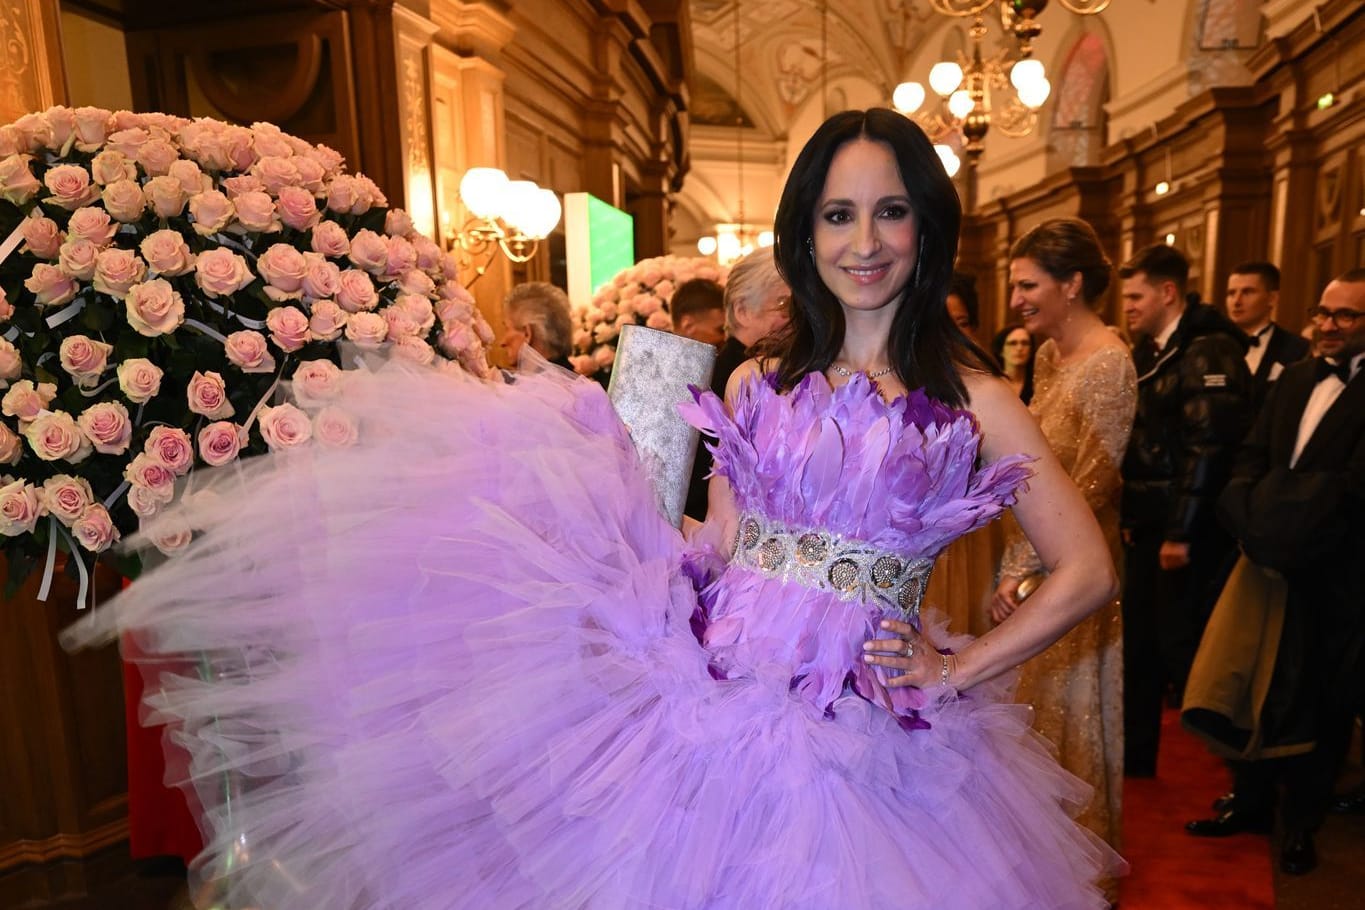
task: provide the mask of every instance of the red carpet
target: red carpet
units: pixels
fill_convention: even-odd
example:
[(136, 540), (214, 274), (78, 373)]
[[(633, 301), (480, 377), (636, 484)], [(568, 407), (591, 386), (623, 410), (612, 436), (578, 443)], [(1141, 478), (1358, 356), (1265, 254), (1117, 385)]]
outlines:
[(1203, 839), (1190, 836), (1182, 829), (1186, 821), (1211, 815), (1210, 801), (1228, 790), (1230, 777), (1222, 762), (1210, 754), (1199, 741), (1179, 727), (1177, 711), (1165, 711), (1156, 779), (1128, 779), (1124, 790), (1124, 854), (1132, 869), (1121, 885), (1119, 910), (1274, 910), (1270, 841), (1265, 835), (1245, 834), (1223, 839)]

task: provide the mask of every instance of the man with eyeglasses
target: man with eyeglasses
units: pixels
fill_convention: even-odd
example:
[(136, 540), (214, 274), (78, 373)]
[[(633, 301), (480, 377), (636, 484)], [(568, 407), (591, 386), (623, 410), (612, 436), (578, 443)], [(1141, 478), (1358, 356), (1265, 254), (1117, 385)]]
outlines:
[[(1279, 783), (1285, 790), (1279, 804), (1285, 832), (1280, 859), (1284, 872), (1303, 875), (1317, 865), (1313, 836), (1332, 801), (1332, 788), (1352, 735), (1354, 715), (1361, 709), (1365, 641), (1365, 441), (1365, 269), (1355, 269), (1330, 282), (1310, 314), (1319, 357), (1286, 367), (1239, 451), (1232, 477), (1219, 501), (1220, 516), (1238, 540), (1246, 559), (1284, 581), (1283, 625), (1275, 642), (1274, 619), (1265, 625), (1269, 640), (1249, 660), (1273, 660), (1268, 692), (1256, 702), (1257, 741), (1246, 743), (1244, 753), (1260, 759), (1234, 762), (1235, 792), (1217, 817), (1189, 823), (1186, 828), (1195, 836), (1222, 836), (1250, 830), (1270, 830)], [(1234, 636), (1237, 624), (1209, 626), (1223, 629)], [(1200, 649), (1217, 648), (1223, 643), (1207, 640)], [(1252, 624), (1251, 604), (1240, 625)], [(1273, 608), (1261, 615), (1272, 618), (1280, 612)], [(1224, 598), (1234, 610), (1241, 602)]]

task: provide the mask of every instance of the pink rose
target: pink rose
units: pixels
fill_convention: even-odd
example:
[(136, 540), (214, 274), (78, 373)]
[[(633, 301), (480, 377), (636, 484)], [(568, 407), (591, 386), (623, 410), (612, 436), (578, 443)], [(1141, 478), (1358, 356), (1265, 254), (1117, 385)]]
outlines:
[(458, 322), (447, 324), (445, 329), (438, 338), (438, 348), (448, 357), (458, 357), (462, 351), (472, 348), (477, 342), (476, 337), (468, 326)]
[(217, 421), (207, 425), (198, 433), (198, 446), (200, 456), (208, 466), (216, 467), (226, 464), (237, 458), (246, 440), (244, 430), (229, 421)]
[(258, 178), (248, 174), (243, 174), (222, 180), (222, 185), (229, 199), (234, 199), (248, 192), (264, 192), (264, 186)]
[(307, 263), (303, 254), (289, 244), (279, 243), (272, 245), (258, 257), (256, 265), (257, 272), (267, 284), (266, 292), (273, 300), (296, 299), (300, 296), (304, 277), (307, 272)]
[(122, 180), (134, 181), (138, 177), (136, 164), (121, 153), (113, 150), (106, 150), (97, 154), (90, 164), (92, 178), (97, 185), (104, 186)]
[(83, 461), (92, 451), (91, 443), (83, 434), (70, 414), (63, 411), (40, 413), (25, 429), (24, 433), (30, 447), (39, 458), (46, 461), (65, 460), (73, 464)]
[(220, 247), (203, 252), (197, 256), (195, 266), (195, 279), (198, 286), (210, 297), (230, 296), (250, 284), (254, 277), (245, 260), (239, 255), (224, 247)]
[(150, 136), (147, 131), (139, 126), (121, 126), (115, 122), (113, 132), (106, 137), (106, 144), (107, 148), (117, 151), (130, 158), (136, 159), (137, 153), (141, 146), (150, 140)]
[(396, 281), (402, 293), (423, 296), (431, 295), (435, 290), (435, 283), (427, 274), (416, 268), (411, 268), (401, 274)]
[(185, 274), (193, 270), (195, 261), (194, 255), (179, 232), (171, 229), (165, 229), (154, 232), (143, 239), (139, 246), (139, 250), (153, 274), (174, 277)]
[(387, 242), (387, 258), (384, 270), (384, 276), (392, 278), (416, 269), (416, 250), (409, 241), (402, 237), (388, 237)]
[(282, 449), (294, 447), (304, 444), (311, 438), (312, 430), (311, 422), (306, 414), (293, 404), (287, 403), (278, 406), (262, 408), (259, 417), (260, 430), (263, 438), (271, 449)]
[(13, 306), (8, 300), (4, 289), (0, 287), (0, 323), (5, 322), (12, 318), (14, 311)]
[(417, 267), (425, 272), (434, 276), (439, 275), (443, 253), (440, 247), (430, 238), (422, 235), (418, 235), (410, 239), (417, 254)]
[(303, 408), (313, 408), (332, 400), (340, 393), (344, 379), (344, 374), (335, 364), (327, 360), (318, 359), (301, 362), (293, 375), (291, 388), (296, 402)]
[(144, 193), (149, 204), (158, 217), (165, 219), (177, 216), (183, 212), (189, 196), (178, 179), (168, 175), (153, 177), (144, 185)]
[(320, 217), (313, 194), (304, 188), (297, 186), (283, 186), (278, 191), (277, 209), (281, 219), (287, 226), (300, 231), (309, 230), (317, 223)]
[(289, 158), (295, 153), (286, 135), (274, 124), (262, 122), (251, 125), (254, 149), (264, 159), (273, 157), (278, 158)]
[(298, 185), (317, 197), (323, 194), (324, 183), (326, 175), (322, 166), (310, 158), (302, 156), (296, 156), (293, 161), (298, 177)]
[(42, 501), (48, 513), (54, 516), (65, 525), (69, 526), (79, 518), (86, 508), (95, 502), (95, 496), (87, 479), (67, 474), (57, 474), (44, 481), (42, 489)]
[(429, 331), (434, 325), (436, 317), (432, 302), (424, 296), (409, 294), (399, 294), (393, 305), (400, 310), (419, 327), (419, 331), (423, 334)]
[(137, 150), (135, 157), (148, 176), (154, 178), (168, 174), (171, 164), (180, 158), (179, 153), (171, 143), (160, 139), (151, 139), (140, 146)]
[(74, 298), (79, 289), (79, 285), (57, 267), (43, 263), (36, 264), (31, 275), (24, 283), (25, 287), (35, 295), (36, 303), (41, 306), (58, 306), (66, 303)]
[(358, 211), (353, 209), (352, 214), (361, 214), (370, 207), (387, 207), (388, 201), (376, 183), (364, 174), (355, 174), (356, 184), (365, 204), (365, 208)]
[(44, 176), (44, 182), (51, 195), (47, 198), (62, 207), (71, 210), (84, 206), (99, 196), (99, 191), (91, 185), (90, 174), (84, 167), (77, 165), (56, 165), (48, 170)]
[(17, 348), (8, 340), (0, 337), (0, 380), (9, 381), (16, 379), (22, 374), (22, 358)]
[(388, 261), (388, 246), (384, 238), (370, 230), (359, 230), (352, 239), (350, 246), (349, 259), (355, 266), (377, 275), (384, 272)]
[(142, 358), (130, 358), (120, 363), (116, 370), (121, 391), (134, 404), (144, 404), (159, 393), (163, 371), (149, 360)]
[(120, 222), (129, 223), (138, 221), (142, 216), (146, 207), (146, 201), (142, 188), (133, 180), (117, 180), (105, 186), (102, 195), (103, 204), (108, 213)]
[(333, 341), (341, 335), (347, 322), (348, 316), (334, 301), (327, 299), (313, 301), (309, 321), (309, 331), (312, 338), (319, 341)]
[(121, 537), (107, 509), (101, 503), (93, 503), (87, 507), (77, 520), (71, 526), (72, 537), (86, 550), (95, 553), (101, 552)]
[(598, 369), (605, 369), (609, 367), (613, 364), (615, 356), (615, 349), (609, 346), (604, 345), (597, 348), (591, 355)]
[(125, 301), (126, 316), (130, 326), (144, 337), (156, 337), (172, 333), (184, 323), (185, 307), (182, 297), (169, 282), (160, 277), (139, 284), (130, 289)]
[[(671, 317), (660, 309), (655, 312), (648, 317), (645, 324), (649, 327), (661, 330), (669, 330), (671, 327)], [(611, 337), (616, 337), (614, 330)]]
[(340, 153), (321, 143), (311, 147), (304, 152), (306, 156), (317, 162), (323, 169), (326, 174), (331, 175), (337, 173), (344, 164), (344, 158)]
[(221, 169), (245, 172), (254, 164), (258, 157), (254, 148), (252, 131), (244, 127), (233, 125), (222, 131), (220, 143), (227, 165)]
[(89, 241), (101, 250), (110, 245), (119, 228), (118, 224), (110, 219), (109, 214), (102, 209), (94, 207), (83, 207), (72, 213), (68, 223), (68, 240), (80, 239)]
[(335, 297), (337, 303), (344, 310), (350, 313), (372, 310), (379, 302), (378, 294), (372, 280), (365, 272), (355, 269), (348, 269), (341, 272)]
[(7, 416), (19, 418), (20, 430), (24, 429), (46, 409), (56, 395), (56, 386), (52, 383), (40, 383), (36, 385), (30, 380), (22, 380), (13, 384), (0, 401), (0, 411)]
[(290, 306), (282, 306), (271, 310), (267, 316), (267, 326), (270, 330), (272, 341), (283, 351), (292, 352), (302, 348), (309, 340), (309, 319), (300, 309)]
[(360, 312), (354, 314), (349, 318), (345, 331), (346, 338), (361, 346), (373, 347), (382, 343), (388, 335), (388, 324), (383, 316), (370, 312)]
[(252, 330), (243, 330), (229, 334), (226, 339), (225, 350), (228, 361), (248, 373), (271, 372), (275, 367), (275, 362), (268, 350), (265, 337), (259, 332)]
[(305, 273), (302, 280), (301, 287), (304, 297), (311, 300), (331, 297), (337, 292), (340, 281), (340, 268), (334, 263), (330, 262), (319, 253), (304, 253)]
[(0, 126), (0, 160), (20, 153), (27, 150), (22, 148), (23, 144), (17, 131), (12, 125)]
[(421, 365), (429, 365), (436, 357), (435, 349), (428, 343), (420, 337), (413, 335), (398, 336), (394, 341), (394, 351), (396, 355), (408, 361)]
[(420, 325), (408, 314), (399, 307), (395, 305), (383, 309), (380, 314), (388, 326), (387, 337), (392, 340), (404, 336), (417, 336), (420, 331)]
[(15, 480), (0, 488), (0, 535), (11, 537), (32, 533), (43, 513), (43, 508), (38, 488), (22, 480)]
[(81, 388), (92, 388), (97, 385), (108, 364), (108, 358), (113, 349), (112, 345), (94, 340), (84, 335), (76, 334), (63, 339), (59, 347), (59, 361), (63, 369), (71, 375), (76, 385)]
[(188, 205), (195, 232), (201, 236), (210, 236), (224, 230), (235, 216), (235, 207), (228, 197), (216, 190), (208, 190), (191, 196)]
[[(124, 478), (134, 487), (141, 487), (162, 504), (169, 503), (174, 497), (175, 474), (167, 467), (144, 452), (135, 456), (124, 470)], [(130, 502), (132, 494), (130, 490)]]
[(324, 256), (335, 259), (345, 257), (349, 254), (350, 242), (345, 230), (338, 223), (331, 221), (320, 221), (313, 227), (311, 235), (311, 246), (312, 250)]
[(73, 112), (67, 107), (59, 105), (48, 109), (40, 115), (49, 124), (49, 132), (46, 147), (64, 156), (70, 149), (63, 150), (69, 140), (74, 144), (75, 120)]
[(106, 139), (111, 114), (107, 109), (90, 106), (84, 106), (74, 109), (74, 125), (76, 136), (76, 148), (81, 151), (90, 152), (100, 147)]
[(179, 516), (171, 515), (160, 518), (145, 529), (146, 536), (164, 556), (173, 557), (186, 548), (193, 540), (193, 529)]
[(355, 177), (350, 175), (342, 174), (334, 178), (328, 188), (327, 203), (327, 208), (339, 214), (359, 214), (368, 209), (360, 187)]
[(243, 192), (233, 198), (237, 220), (242, 227), (249, 231), (260, 233), (271, 233), (281, 230), (281, 223), (276, 212), (274, 202), (268, 193), (261, 191)]
[(51, 125), (40, 113), (29, 113), (21, 117), (12, 124), (13, 128), (17, 131), (21, 149), (28, 151), (37, 151), (50, 143), (51, 139)]
[(4, 199), (16, 205), (23, 205), (35, 196), (42, 186), (33, 175), (28, 164), (28, 156), (15, 154), (0, 160), (0, 199)]
[(119, 299), (125, 297), (131, 288), (146, 277), (146, 265), (134, 252), (120, 248), (110, 248), (104, 250), (98, 255), (93, 283), (96, 290)]
[(23, 440), (6, 425), (0, 422), (0, 464), (15, 465), (21, 460), (23, 452)]
[[(299, 175), (290, 158), (275, 156), (260, 157), (252, 167), (250, 173), (259, 179), (268, 193), (278, 195), (283, 188), (298, 185)], [(258, 145), (257, 151), (261, 152)]]
[(128, 411), (124, 405), (118, 402), (100, 402), (90, 406), (77, 417), (77, 424), (99, 453), (118, 455), (126, 452), (131, 440), (132, 426)]
[(55, 258), (63, 241), (63, 235), (56, 222), (45, 217), (30, 217), (22, 219), (20, 225), (26, 249), (38, 258), (50, 260)]
[(146, 519), (156, 514), (164, 503), (168, 500), (156, 491), (148, 487), (136, 485), (130, 485), (126, 494), (126, 500), (131, 510), (141, 518)]
[(225, 384), (220, 374), (210, 371), (206, 373), (195, 371), (188, 385), (187, 394), (190, 411), (213, 420), (219, 420), (232, 416), (236, 411), (227, 396)]
[(359, 436), (358, 427), (354, 418), (350, 413), (334, 405), (330, 405), (321, 409), (313, 419), (312, 433), (321, 445), (331, 448), (343, 448), (355, 445)]
[[(193, 465), (194, 451), (189, 435), (182, 429), (165, 426), (157, 426), (151, 431), (144, 447), (145, 453), (169, 469), (177, 476), (187, 474)], [(193, 410), (194, 398), (191, 394), (191, 410)]]
[(179, 181), (187, 197), (212, 189), (212, 180), (204, 175), (198, 164), (190, 160), (182, 159), (172, 163), (167, 175)]
[(414, 232), (414, 227), (410, 216), (403, 209), (393, 208), (386, 213), (384, 231), (389, 237), (405, 237)]

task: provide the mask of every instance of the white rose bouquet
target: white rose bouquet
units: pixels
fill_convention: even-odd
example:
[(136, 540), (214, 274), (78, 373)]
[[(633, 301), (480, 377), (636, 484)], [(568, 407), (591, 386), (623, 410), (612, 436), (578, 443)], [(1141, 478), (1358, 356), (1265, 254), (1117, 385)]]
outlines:
[[(363, 176), (347, 174), (340, 154), (261, 123), (248, 127), (206, 119), (56, 107), (0, 127), (0, 543), (8, 561), (7, 594), (43, 562), (50, 574), (57, 551), (69, 552), (68, 567), (85, 578), (87, 564), (175, 498), (176, 481), (199, 465), (220, 466), (250, 455), (301, 444), (347, 445), (358, 431), (346, 414), (337, 343), (345, 340), (362, 348), (391, 345), (395, 354), (487, 377), (491, 330), (457, 280), (454, 261)], [(308, 411), (284, 401), (278, 389), (285, 380)], [(118, 556), (116, 566), (130, 577), (137, 569), (134, 556)], [(182, 535), (155, 543), (170, 552), (189, 540)]]
[(664, 330), (672, 328), (669, 303), (677, 286), (696, 278), (710, 279), (724, 285), (727, 271), (710, 259), (668, 255), (643, 260), (623, 270), (597, 291), (589, 305), (574, 308), (574, 355), (570, 360), (578, 373), (605, 380), (610, 374), (621, 329), (626, 325), (636, 324)]

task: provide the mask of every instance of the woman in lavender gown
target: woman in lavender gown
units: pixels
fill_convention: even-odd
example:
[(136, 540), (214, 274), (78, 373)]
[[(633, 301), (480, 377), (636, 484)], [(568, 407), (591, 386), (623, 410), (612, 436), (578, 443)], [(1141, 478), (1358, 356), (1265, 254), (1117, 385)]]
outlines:
[[(258, 458), (164, 519), (201, 530), (183, 554), (139, 580), (112, 610), (153, 656), (201, 655), (197, 675), (161, 674), (152, 712), (178, 727), (205, 810), (206, 848), (197, 870), (224, 904), (286, 908), (934, 908), (1103, 908), (1094, 881), (1120, 861), (1067, 815), (1088, 797), (1029, 730), (1027, 711), (1002, 699), (1002, 677), (1113, 596), (1114, 574), (1094, 518), (1012, 391), (950, 329), (943, 301), (956, 248), (961, 208), (924, 133), (894, 111), (840, 113), (821, 126), (796, 161), (778, 213), (776, 256), (795, 293), (791, 329), (771, 360), (741, 367), (722, 401), (707, 391), (684, 409), (689, 420), (717, 439), (709, 520), (690, 544), (656, 512), (644, 469), (600, 388), (547, 374), (492, 388), (395, 362), (348, 377), (344, 401), (366, 433), (354, 448)], [(1050, 575), (1006, 622), (976, 641), (954, 640), (918, 610), (933, 555), (1012, 505)]]

